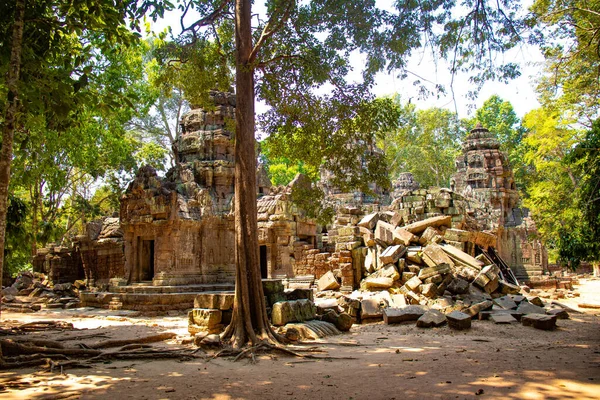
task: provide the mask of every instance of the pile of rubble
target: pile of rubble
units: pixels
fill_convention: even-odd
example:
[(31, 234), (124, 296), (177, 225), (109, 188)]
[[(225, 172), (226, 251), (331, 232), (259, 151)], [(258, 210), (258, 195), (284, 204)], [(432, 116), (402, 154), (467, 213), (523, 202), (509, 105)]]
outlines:
[(85, 289), (85, 283), (80, 280), (70, 283), (52, 284), (49, 280), (47, 276), (41, 273), (25, 271), (20, 273), (13, 284), (7, 287), (2, 290), (2, 311), (30, 312), (36, 312), (43, 308), (48, 309), (68, 309), (80, 307), (79, 290)]
[[(495, 242), (495, 235), (486, 232), (451, 229), (452, 216), (438, 216), (403, 226), (397, 226), (403, 220), (399, 214), (392, 212), (380, 212), (365, 216), (357, 226), (367, 246), (360, 289), (349, 293), (339, 292), (340, 284), (334, 271), (329, 272), (319, 279), (316, 305), (322, 309), (332, 309), (345, 312), (355, 318), (356, 322), (383, 320), (388, 324), (420, 319), (419, 326), (425, 327), (438, 326), (447, 322), (452, 328), (463, 329), (469, 327), (473, 318), (492, 319), (505, 322), (521, 320), (525, 323), (530, 318), (521, 319), (528, 314), (535, 314), (541, 322), (531, 324), (541, 329), (551, 329), (556, 320), (557, 306), (543, 308), (543, 304), (533, 305), (520, 293), (528, 289), (519, 287), (511, 272), (489, 247)], [(490, 250), (473, 257), (476, 248)]]

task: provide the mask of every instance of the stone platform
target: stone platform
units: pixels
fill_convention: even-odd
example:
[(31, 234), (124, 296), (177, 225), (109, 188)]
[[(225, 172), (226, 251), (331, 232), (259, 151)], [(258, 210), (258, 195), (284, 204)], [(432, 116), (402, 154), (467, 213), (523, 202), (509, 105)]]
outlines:
[(125, 286), (110, 286), (108, 291), (104, 292), (95, 292), (85, 291), (80, 293), (80, 297), (82, 306), (104, 308), (115, 310), (123, 309), (141, 311), (158, 311), (181, 310), (190, 309), (194, 307), (194, 300), (197, 295), (201, 293), (233, 293), (234, 289), (234, 284), (207, 284), (172, 286), (153, 286), (151, 282), (144, 282)]

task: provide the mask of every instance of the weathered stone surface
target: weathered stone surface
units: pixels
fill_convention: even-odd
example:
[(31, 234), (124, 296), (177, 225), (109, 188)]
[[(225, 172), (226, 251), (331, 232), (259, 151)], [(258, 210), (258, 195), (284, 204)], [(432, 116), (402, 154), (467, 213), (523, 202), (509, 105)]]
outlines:
[(373, 230), (376, 226), (377, 222), (379, 221), (379, 217), (378, 213), (372, 213), (374, 214), (369, 214), (362, 218), (360, 222), (358, 224), (359, 227), (364, 227), (368, 229)]
[(521, 288), (517, 285), (512, 284), (502, 280), (499, 280), (499, 291), (504, 294), (509, 294), (516, 295), (520, 293), (521, 292)]
[(418, 277), (422, 280), (438, 274), (442, 275), (447, 274), (451, 272), (451, 267), (447, 264), (440, 264), (435, 266), (421, 269), (419, 272)]
[(544, 307), (544, 303), (543, 302), (538, 296), (534, 297), (528, 298), (529, 303), (540, 307)]
[(492, 313), (489, 318), (492, 321), (496, 324), (509, 324), (517, 321), (513, 316), (508, 313)]
[(221, 323), (222, 319), (222, 314), (221, 310), (213, 309), (204, 309), (196, 308), (188, 312), (189, 325), (190, 324), (196, 325), (210, 329)]
[(349, 314), (345, 313), (341, 313), (340, 315), (339, 313), (337, 320), (335, 321), (335, 325), (339, 330), (343, 332), (348, 331), (350, 330), (353, 324), (353, 319)]
[(498, 288), (499, 282), (498, 275), (496, 272), (496, 268), (494, 265), (490, 265), (483, 268), (477, 276), (473, 282), (474, 285), (482, 289), (487, 293), (492, 293)]
[(429, 298), (433, 298), (437, 296), (438, 294), (437, 288), (438, 290), (438, 288), (436, 284), (432, 283), (427, 283), (429, 284), (424, 284), (420, 286), (420, 290), (422, 295)]
[(234, 297), (235, 297), (234, 293), (203, 293), (196, 295), (194, 301), (194, 308), (211, 309), (225, 310), (229, 310), (233, 308)]
[(330, 290), (335, 290), (339, 288), (341, 286), (337, 279), (333, 273), (333, 272), (330, 271), (325, 274), (318, 280), (317, 285), (319, 291)]
[(442, 249), (439, 245), (435, 244), (429, 244), (423, 249), (421, 257), (427, 266), (431, 267), (435, 267), (442, 264), (445, 264), (451, 267), (454, 266), (454, 262), (451, 259)]
[(375, 232), (375, 239), (380, 241), (388, 245), (392, 244), (394, 241), (393, 230), (394, 232), (394, 226), (381, 220), (377, 222)]
[(418, 234), (424, 231), (428, 226), (435, 227), (439, 227), (444, 226), (451, 227), (452, 217), (449, 215), (441, 216), (430, 218), (407, 225), (402, 228), (414, 234)]
[(418, 237), (413, 234), (402, 228), (395, 228), (393, 232), (394, 241), (402, 244), (405, 246), (409, 246), (409, 244), (414, 242), (414, 243), (418, 242)]
[(556, 323), (557, 317), (553, 315), (537, 314), (533, 313), (531, 314), (527, 314), (522, 316), (521, 321), (524, 326), (532, 326), (537, 329), (546, 330), (552, 330), (556, 328)]
[(483, 269), (484, 263), (478, 260), (466, 253), (460, 250), (453, 246), (445, 244), (441, 244), (440, 246), (442, 250), (446, 253), (452, 258), (462, 263), (466, 264), (479, 270)]
[(381, 277), (369, 276), (361, 282), (361, 288), (369, 290), (374, 289), (382, 290), (390, 288), (394, 284), (392, 278), (386, 277)]
[(554, 308), (546, 311), (546, 314), (556, 316), (557, 319), (569, 319), (570, 317), (567, 311), (563, 309), (559, 308)]
[(387, 308), (383, 310), (384, 323), (388, 324), (392, 324), (399, 323), (407, 321), (416, 321), (427, 311), (427, 307), (416, 305), (411, 305), (401, 308)]
[(495, 304), (502, 308), (508, 310), (517, 308), (517, 306), (516, 302), (511, 299), (511, 298), (507, 296), (502, 296), (504, 297), (497, 298), (493, 300), (494, 304)]
[(369, 297), (371, 298), (361, 299), (361, 319), (381, 319), (383, 315), (382, 311), (381, 300), (375, 297)]
[(469, 315), (459, 311), (454, 311), (446, 315), (448, 322), (449, 327), (453, 329), (459, 330), (463, 330), (471, 328), (471, 318)]
[(437, 310), (430, 309), (425, 312), (417, 321), (416, 327), (427, 328), (438, 327), (443, 325), (447, 323), (446, 316), (441, 312)]
[(469, 290), (469, 282), (460, 278), (455, 278), (457, 279), (453, 279), (447, 287), (447, 289), (450, 293), (455, 294), (464, 294), (468, 292)]
[(420, 244), (435, 244), (440, 242), (444, 239), (441, 235), (440, 231), (432, 227), (427, 227), (425, 231), (421, 234), (421, 237), (419, 241)]
[(400, 275), (394, 264), (388, 264), (383, 267), (377, 271), (372, 275), (370, 276), (375, 277), (384, 277), (392, 279), (392, 281), (396, 281), (396, 280), (400, 279)]
[(272, 311), (272, 323), (276, 326), (281, 326), (291, 322), (300, 322), (314, 319), (316, 314), (316, 307), (310, 300), (302, 299), (303, 300), (283, 301), (274, 304)]
[(544, 308), (535, 305), (528, 302), (523, 302), (518, 306), (517, 311), (523, 314), (545, 314), (545, 312)]
[(406, 251), (406, 247), (403, 245), (394, 245), (386, 248), (379, 256), (379, 260), (382, 265), (395, 263), (403, 256)]
[(413, 291), (417, 288), (422, 284), (422, 282), (418, 277), (414, 277), (410, 279), (403, 285), (408, 289)]
[(392, 296), (391, 294), (392, 303), (391, 301), (390, 307), (397, 308), (405, 307), (407, 304), (405, 296), (402, 294), (393, 294)]
[(468, 315), (472, 318), (476, 317), (480, 312), (490, 309), (493, 307), (493, 302), (488, 300), (484, 300), (486, 301), (479, 302), (470, 306), (470, 307), (464, 310), (463, 312)]

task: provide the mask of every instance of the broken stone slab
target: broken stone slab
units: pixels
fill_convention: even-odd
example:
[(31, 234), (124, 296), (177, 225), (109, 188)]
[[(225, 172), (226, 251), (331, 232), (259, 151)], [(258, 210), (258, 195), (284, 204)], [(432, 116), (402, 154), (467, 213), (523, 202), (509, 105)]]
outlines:
[(399, 308), (387, 308), (383, 310), (383, 316), (385, 324), (392, 324), (404, 322), (409, 321), (416, 321), (427, 311), (426, 307), (418, 305), (410, 305), (405, 307)]
[[(444, 279), (441, 274), (438, 274), (434, 275), (423, 280), (425, 281), (422, 281), (426, 284), (432, 283), (436, 284), (436, 285), (441, 283)], [(447, 274), (446, 276), (448, 276)]]
[(376, 297), (369, 297), (371, 298), (361, 299), (361, 319), (381, 319), (383, 315), (382, 308), (382, 303), (380, 299)]
[(234, 298), (235, 297), (234, 293), (199, 293), (194, 299), (194, 308), (205, 309), (216, 309), (224, 311), (229, 310), (233, 308)]
[(362, 227), (360, 227), (360, 232), (362, 236), (364, 242), (366, 246), (370, 247), (375, 245), (375, 237), (374, 233), (370, 230), (366, 228)]
[(447, 240), (457, 242), (467, 242), (471, 241), (473, 234), (469, 231), (467, 231), (458, 229), (448, 228), (444, 233), (444, 239)]
[(451, 272), (451, 267), (447, 264), (440, 264), (435, 266), (421, 269), (418, 275), (419, 279), (423, 280), (438, 274), (442, 275), (447, 274)]
[(517, 307), (517, 303), (507, 296), (502, 296), (504, 297), (500, 297), (493, 300), (494, 303), (503, 309), (507, 310), (516, 309)]
[(413, 234), (419, 234), (425, 231), (427, 227), (433, 227), (438, 228), (444, 226), (451, 227), (452, 217), (451, 215), (444, 215), (430, 218), (407, 225), (402, 228)]
[(556, 323), (557, 317), (553, 315), (539, 314), (534, 313), (532, 314), (527, 314), (522, 316), (521, 321), (524, 326), (532, 326), (537, 329), (546, 330), (552, 330), (556, 328)]
[(314, 319), (316, 315), (316, 307), (310, 300), (302, 299), (303, 300), (281, 301), (274, 304), (272, 310), (272, 323), (276, 326), (282, 326), (290, 322), (300, 322)]
[(437, 310), (431, 309), (425, 312), (417, 321), (416, 326), (422, 328), (427, 328), (438, 327), (443, 325), (447, 323), (446, 316), (441, 312)]
[(382, 265), (395, 263), (404, 255), (406, 251), (406, 247), (403, 245), (393, 245), (386, 248), (379, 256), (379, 261)]
[(222, 311), (217, 309), (211, 309), (195, 308), (188, 312), (189, 325), (195, 325), (209, 329), (213, 328), (221, 323), (222, 319)]
[(453, 246), (446, 244), (441, 244), (440, 247), (450, 258), (457, 260), (469, 266), (480, 270), (484, 267), (484, 263), (479, 260), (460, 250)]
[(527, 299), (529, 303), (540, 307), (544, 307), (544, 303), (540, 298), (536, 296), (537, 297), (531, 297)]
[(404, 245), (405, 246), (409, 246), (410, 243), (417, 243), (419, 238), (415, 235), (402, 228), (395, 228), (393, 232), (394, 242), (397, 242)]
[(447, 289), (450, 293), (455, 294), (463, 294), (468, 293), (469, 289), (469, 282), (465, 280), (460, 278), (455, 278), (457, 279), (454, 279), (448, 284)]
[(372, 247), (374, 248), (368, 248), (367, 251), (365, 258), (364, 266), (366, 271), (369, 273), (371, 273), (377, 270), (377, 251), (376, 247)]
[(419, 287), (422, 283), (421, 279), (415, 276), (407, 281), (404, 285), (407, 289), (413, 291)]
[(526, 300), (526, 297), (521, 295), (509, 295), (509, 296), (514, 302), (518, 304)]
[(453, 329), (459, 330), (463, 330), (471, 328), (471, 318), (469, 315), (459, 311), (454, 311), (446, 315), (449, 327)]
[(394, 282), (392, 278), (386, 277), (381, 277), (369, 276), (361, 281), (361, 289), (370, 290), (374, 289), (375, 290), (382, 290), (390, 288)]
[(523, 302), (517, 307), (517, 311), (523, 314), (545, 314), (545, 309), (539, 306), (537, 306), (528, 302)]
[(383, 221), (379, 220), (376, 225), (375, 232), (375, 239), (381, 241), (387, 245), (391, 245), (394, 241), (394, 237), (393, 233), (394, 229), (394, 226), (390, 224)]
[(480, 312), (491, 309), (493, 306), (493, 302), (489, 300), (484, 300), (486, 301), (479, 302), (472, 305), (463, 311), (463, 312), (471, 317), (471, 318), (475, 318)]
[(359, 227), (364, 227), (368, 229), (373, 230), (376, 226), (377, 222), (379, 221), (379, 217), (378, 213), (372, 213), (374, 214), (369, 214), (363, 217), (358, 224)]
[(436, 284), (432, 283), (428, 283), (420, 286), (420, 290), (421, 294), (428, 298), (432, 298), (437, 297), (438, 293), (438, 288)]
[(489, 294), (493, 293), (498, 288), (499, 282), (498, 274), (496, 272), (496, 268), (494, 265), (490, 265), (483, 268), (477, 276), (473, 282), (474, 285), (480, 288)]
[(492, 313), (489, 318), (492, 321), (496, 324), (508, 324), (513, 323), (518, 321), (513, 317), (513, 316), (508, 313)]
[(570, 317), (567, 311), (561, 308), (552, 308), (548, 310), (546, 310), (546, 314), (556, 316), (557, 319), (569, 319)]
[(419, 240), (419, 243), (423, 245), (428, 244), (434, 244), (439, 243), (444, 239), (441, 235), (440, 231), (432, 227), (427, 227), (423, 233), (422, 232), (421, 236)]
[(402, 294), (392, 294), (391, 296), (392, 302), (390, 303), (390, 307), (399, 308), (404, 307), (408, 305), (405, 296)]
[(518, 295), (521, 291), (521, 288), (517, 285), (512, 284), (502, 280), (499, 280), (499, 287), (498, 289), (501, 293), (506, 294)]
[(443, 251), (441, 246), (436, 244), (428, 244), (423, 250), (421, 256), (422, 259), (425, 264), (430, 267), (434, 267), (441, 264), (446, 264), (451, 267), (453, 267), (454, 263), (450, 257)]
[(396, 280), (400, 279), (400, 275), (394, 264), (388, 264), (383, 267), (374, 273), (371, 277), (383, 277), (392, 279), (392, 281), (396, 281)]
[(510, 315), (518, 321), (520, 321), (522, 317), (523, 314), (520, 313), (515, 310), (487, 310), (485, 311), (481, 311), (479, 314), (478, 319), (481, 320), (486, 320), (490, 319), (491, 315), (498, 314), (505, 314)]
[(335, 290), (339, 288), (340, 284), (335, 276), (332, 271), (329, 271), (325, 274), (318, 280), (317, 285), (319, 291), (330, 290)]

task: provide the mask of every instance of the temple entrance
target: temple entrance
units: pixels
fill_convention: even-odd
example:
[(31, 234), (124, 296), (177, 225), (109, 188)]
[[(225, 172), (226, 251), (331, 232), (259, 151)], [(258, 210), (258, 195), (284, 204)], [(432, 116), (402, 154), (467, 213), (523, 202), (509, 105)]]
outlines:
[(140, 240), (139, 254), (138, 259), (138, 268), (140, 281), (151, 281), (154, 276), (154, 240)]
[(259, 256), (260, 261), (261, 277), (263, 279), (267, 279), (268, 277), (268, 265), (267, 250), (267, 246), (265, 245), (261, 245), (260, 247), (259, 245), (260, 254), (260, 258)]

